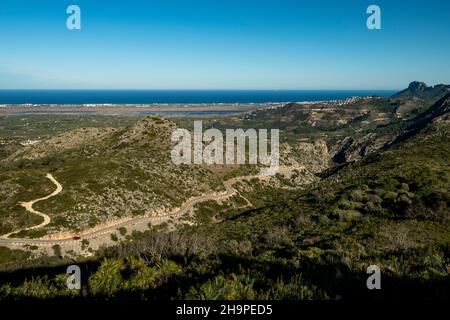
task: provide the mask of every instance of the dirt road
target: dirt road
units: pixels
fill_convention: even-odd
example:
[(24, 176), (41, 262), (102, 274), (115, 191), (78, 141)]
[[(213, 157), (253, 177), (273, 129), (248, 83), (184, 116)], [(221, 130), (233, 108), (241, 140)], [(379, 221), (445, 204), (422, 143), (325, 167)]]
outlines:
[[(134, 226), (148, 223), (182, 216), (188, 213), (196, 204), (207, 201), (212, 200), (218, 201), (229, 197), (239, 192), (232, 186), (238, 182), (255, 178), (260, 179), (266, 178), (268, 176), (255, 175), (253, 176), (244, 176), (231, 179), (224, 182), (225, 192), (220, 194), (214, 193), (197, 197), (189, 200), (179, 208), (175, 209), (170, 214), (154, 216), (135, 218), (92, 232), (85, 234), (81, 233), (79, 239), (70, 238), (46, 240), (47, 239), (32, 239), (8, 238), (12, 233), (0, 237), (0, 245), (19, 246), (28, 245), (49, 246), (65, 244), (78, 241), (91, 239), (109, 233), (111, 233), (122, 227), (130, 227), (132, 231)], [(62, 191), (62, 186), (55, 180), (51, 174), (47, 174), (47, 177), (58, 187), (53, 193), (46, 197), (27, 202), (22, 204), (28, 211), (40, 215), (44, 217), (44, 222), (39, 225), (22, 230), (29, 230), (39, 228), (46, 225), (50, 222), (50, 217), (42, 213), (35, 211), (32, 207), (33, 204), (39, 201), (45, 200), (56, 195)]]
[(17, 233), (21, 231), (34, 230), (43, 227), (47, 225), (51, 222), (51, 218), (46, 214), (40, 212), (33, 209), (33, 205), (37, 202), (46, 200), (59, 194), (63, 190), (62, 186), (50, 173), (45, 176), (52, 181), (56, 186), (56, 190), (49, 195), (45, 197), (37, 199), (27, 202), (21, 202), (20, 205), (24, 207), (27, 211), (40, 216), (44, 218), (43, 222), (38, 225), (17, 230), (7, 234), (1, 236), (0, 239), (4, 239), (8, 238), (11, 234)]

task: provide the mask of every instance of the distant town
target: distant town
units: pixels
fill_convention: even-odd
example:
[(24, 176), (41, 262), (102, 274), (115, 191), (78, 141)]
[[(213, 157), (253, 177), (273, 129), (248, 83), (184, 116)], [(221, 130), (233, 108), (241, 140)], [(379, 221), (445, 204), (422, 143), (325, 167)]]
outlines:
[[(272, 110), (277, 109), (291, 102), (283, 101), (285, 102), (247, 103), (174, 103), (128, 104), (113, 104), (109, 103), (93, 104), (0, 104), (0, 115), (40, 114), (62, 113), (65, 114), (81, 114), (85, 113), (94, 114), (104, 114), (139, 115), (152, 114), (177, 115), (189, 113), (222, 114), (245, 113), (260, 110)], [(371, 96), (366, 97), (351, 97), (346, 99), (336, 100), (304, 101), (295, 103), (299, 105), (318, 105), (338, 107), (339, 106), (345, 106), (357, 102), (382, 97)]]

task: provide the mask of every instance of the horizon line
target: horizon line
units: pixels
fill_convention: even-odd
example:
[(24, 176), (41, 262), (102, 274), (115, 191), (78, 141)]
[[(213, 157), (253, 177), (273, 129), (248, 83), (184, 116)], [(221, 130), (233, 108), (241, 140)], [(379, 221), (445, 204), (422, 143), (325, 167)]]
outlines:
[(179, 88), (0, 88), (1, 91), (27, 91), (25, 90), (34, 91), (96, 91), (162, 91), (366, 91), (370, 90), (381, 91), (389, 91), (404, 90), (397, 88), (357, 88), (353, 89), (349, 88), (331, 89), (327, 88), (327, 89), (283, 89), (269, 89), (235, 88), (185, 88), (187, 89)]

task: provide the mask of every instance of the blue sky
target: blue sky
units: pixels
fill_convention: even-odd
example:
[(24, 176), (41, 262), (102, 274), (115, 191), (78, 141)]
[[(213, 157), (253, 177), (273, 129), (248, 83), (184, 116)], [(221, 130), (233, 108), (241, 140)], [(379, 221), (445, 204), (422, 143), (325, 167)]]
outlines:
[[(44, 0), (1, 0), (0, 5), (0, 88), (42, 88), (205, 89), (401, 89), (414, 80), (422, 80), (429, 84), (450, 83), (450, 34), (450, 1), (362, 0), (345, 1), (233, 0), (150, 0), (146, 1)], [(382, 12), (382, 29), (374, 31), (366, 29), (366, 8), (371, 4), (380, 5)], [(80, 5), (82, 15), (82, 29), (71, 31), (66, 28), (66, 8), (72, 4)]]

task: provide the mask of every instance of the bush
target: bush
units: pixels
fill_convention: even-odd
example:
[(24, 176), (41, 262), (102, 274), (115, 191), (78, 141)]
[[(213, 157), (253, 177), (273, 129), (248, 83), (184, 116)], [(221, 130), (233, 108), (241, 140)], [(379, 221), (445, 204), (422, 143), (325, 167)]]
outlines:
[(276, 282), (271, 288), (268, 293), (268, 298), (276, 300), (314, 300), (312, 299), (320, 300), (329, 299), (328, 295), (322, 290), (318, 289), (314, 286), (308, 284), (302, 279), (301, 275), (296, 275), (286, 282), (280, 277)]
[(246, 275), (237, 275), (233, 274), (228, 278), (220, 275), (205, 283), (197, 289), (193, 287), (186, 296), (187, 299), (198, 300), (253, 300), (257, 298), (257, 294), (254, 289), (254, 282), (255, 280)]
[(133, 257), (128, 257), (121, 259), (105, 259), (102, 263), (97, 272), (89, 278), (89, 285), (93, 294), (101, 296), (114, 296), (122, 291), (132, 291), (148, 289), (156, 286), (158, 281), (162, 281), (175, 274), (181, 272), (181, 268), (174, 262), (166, 260), (161, 261), (150, 267), (142, 260), (137, 259)]
[(127, 233), (127, 229), (124, 227), (120, 227), (119, 230), (119, 232), (121, 236), (125, 236)]
[(287, 227), (281, 226), (283, 227), (274, 227), (269, 230), (265, 236), (265, 243), (273, 247), (280, 246), (284, 244), (288, 244), (291, 243), (290, 231)]

